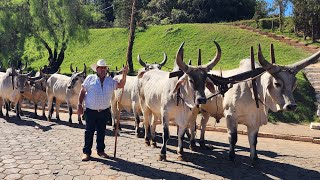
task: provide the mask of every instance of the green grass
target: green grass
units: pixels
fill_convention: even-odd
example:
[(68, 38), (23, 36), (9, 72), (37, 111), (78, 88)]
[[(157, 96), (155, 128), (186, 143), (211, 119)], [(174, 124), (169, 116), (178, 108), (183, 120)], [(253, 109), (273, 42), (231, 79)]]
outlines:
[[(274, 43), (276, 60), (277, 64), (286, 65), (295, 62), (310, 55), (309, 53), (300, 50), (266, 37), (233, 26), (221, 24), (178, 24), (176, 25), (154, 26), (150, 27), (146, 30), (137, 30), (133, 53), (133, 60), (135, 72), (141, 67), (136, 58), (139, 53), (144, 61), (149, 63), (162, 61), (164, 51), (168, 56), (168, 61), (164, 69), (169, 71), (173, 66), (176, 52), (182, 42), (185, 42), (184, 49), (184, 61), (192, 60), (194, 65), (196, 63), (199, 47), (202, 51), (202, 64), (206, 63), (215, 56), (216, 50), (213, 41), (214, 39), (220, 44), (222, 51), (222, 58), (218, 64), (214, 69), (222, 68), (224, 70), (230, 69), (238, 67), (240, 60), (249, 56), (249, 50), (252, 45), (257, 53), (258, 44), (261, 44), (266, 59), (269, 59), (269, 49), (270, 43)], [(116, 66), (120, 67), (126, 60), (126, 53), (128, 41), (128, 29), (94, 29), (90, 30), (89, 42), (80, 44), (74, 44), (68, 47), (61, 69), (61, 73), (70, 73), (69, 67), (71, 63), (81, 69), (83, 68), (83, 63), (86, 63), (88, 67), (99, 59), (102, 58), (106, 59), (108, 64), (112, 65), (111, 69), (115, 69)], [(298, 87), (295, 92), (295, 96), (299, 107), (297, 113), (274, 113), (269, 117), (272, 122), (276, 121), (300, 123), (313, 121), (316, 119), (313, 115), (315, 114), (316, 108), (314, 104), (314, 92), (312, 88), (300, 72), (297, 76), (298, 80)], [(29, 44), (25, 55), (30, 59), (35, 59), (31, 66), (35, 68), (47, 64), (47, 55), (45, 51), (43, 53), (35, 52), (36, 49)]]

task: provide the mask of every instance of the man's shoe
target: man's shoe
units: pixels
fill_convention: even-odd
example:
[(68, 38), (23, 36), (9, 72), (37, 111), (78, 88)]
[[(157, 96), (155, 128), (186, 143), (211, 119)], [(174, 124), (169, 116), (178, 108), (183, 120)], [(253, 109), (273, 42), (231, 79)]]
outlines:
[(104, 152), (99, 152), (97, 153), (98, 155), (99, 156), (103, 158), (108, 158), (109, 156)]
[(83, 154), (82, 159), (82, 161), (89, 161), (90, 159), (90, 155), (88, 154)]

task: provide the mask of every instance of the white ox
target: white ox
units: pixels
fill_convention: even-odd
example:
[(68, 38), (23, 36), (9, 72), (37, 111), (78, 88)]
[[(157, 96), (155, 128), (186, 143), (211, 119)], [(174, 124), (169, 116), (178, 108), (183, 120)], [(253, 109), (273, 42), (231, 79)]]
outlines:
[[(218, 44), (215, 41), (218, 51), (216, 57), (207, 64), (203, 66), (197, 66), (197, 67), (186, 65), (183, 61), (183, 43), (180, 47), (177, 53), (176, 59), (176, 63), (180, 69), (184, 72), (184, 75), (178, 79), (177, 77), (173, 78), (169, 78), (169, 72), (158, 70), (154, 70), (139, 74), (139, 95), (141, 107), (143, 112), (145, 132), (145, 141), (149, 143), (150, 139), (155, 143), (155, 136), (154, 132), (155, 122), (160, 117), (163, 127), (163, 145), (161, 149), (160, 160), (166, 160), (166, 146), (169, 139), (169, 121), (175, 121), (178, 127), (178, 144), (177, 151), (178, 157), (182, 159), (183, 148), (182, 143), (183, 143), (182, 138), (185, 131), (188, 126), (192, 111), (193, 108), (200, 104), (206, 103), (206, 98), (204, 93), (205, 87), (213, 87), (212, 81), (207, 76), (207, 72), (212, 69), (219, 60), (221, 56), (221, 50)], [(177, 107), (177, 92), (180, 88), (180, 95), (181, 99), (179, 104)], [(154, 117), (152, 125), (152, 131), (150, 134), (150, 127), (151, 115), (155, 116)], [(191, 125), (191, 133), (193, 133), (195, 127)], [(189, 123), (194, 126), (194, 122)]]
[[(124, 109), (128, 112), (132, 111), (134, 115), (135, 119), (135, 132), (138, 137), (139, 130), (139, 126), (140, 120), (139, 116), (142, 112), (140, 107), (138, 91), (138, 77), (136, 76), (127, 76), (126, 83), (123, 89), (119, 89), (115, 90), (111, 101), (111, 107), (112, 117), (114, 125), (115, 125), (116, 119), (117, 114), (123, 110)], [(145, 71), (151, 70), (154, 69), (160, 69), (163, 67), (167, 60), (167, 56), (164, 52), (164, 58), (162, 62), (158, 64), (156, 62), (153, 64), (149, 64), (144, 62), (140, 57), (140, 55), (138, 55), (138, 59), (139, 63), (143, 66)], [(114, 78), (115, 80), (120, 81), (122, 77), (122, 74), (118, 75), (117, 74)], [(120, 103), (121, 93), (123, 97), (122, 98)]]
[(2, 107), (4, 102), (6, 102), (6, 109), (7, 109), (6, 113), (6, 117), (9, 117), (8, 110), (9, 110), (9, 106), (7, 102), (11, 101), (15, 104), (16, 108), (16, 117), (21, 120), (20, 115), (19, 99), (21, 98), (21, 94), (23, 94), (25, 90), (25, 86), (31, 72), (30, 72), (26, 74), (20, 74), (20, 72), (14, 69), (10, 68), (8, 68), (6, 72), (7, 73), (0, 73), (0, 117), (3, 117)]
[[(77, 107), (78, 102), (78, 98), (81, 87), (86, 75), (86, 66), (84, 63), (84, 70), (81, 72), (75, 72), (72, 67), (72, 65), (70, 65), (70, 69), (72, 73), (72, 76), (70, 77), (64, 75), (58, 74), (53, 74), (47, 81), (47, 87), (46, 91), (48, 100), (48, 107), (49, 113), (48, 120), (50, 121), (52, 117), (52, 110), (51, 112), (52, 106), (53, 98), (57, 99), (56, 100), (56, 119), (60, 122), (59, 113), (60, 104), (63, 102), (67, 102), (68, 109), (69, 113), (69, 123), (72, 124), (72, 107)], [(81, 118), (78, 114), (78, 120), (79, 124), (82, 124)]]
[[(225, 93), (224, 97), (220, 96), (217, 96), (211, 99), (205, 104), (200, 106), (202, 113), (201, 128), (200, 145), (204, 147), (204, 135), (209, 116), (215, 117), (217, 119), (224, 117), (226, 118), (230, 146), (229, 153), (229, 159), (233, 161), (235, 158), (235, 147), (237, 140), (237, 127), (239, 123), (247, 126), (248, 136), (250, 147), (250, 157), (253, 162), (258, 159), (256, 148), (258, 132), (261, 125), (267, 124), (268, 111), (270, 110), (274, 112), (282, 110), (289, 111), (295, 110), (297, 106), (292, 93), (296, 86), (296, 73), (310, 64), (315, 62), (320, 56), (320, 51), (313, 55), (305, 59), (291, 65), (283, 66), (272, 64), (265, 60), (259, 45), (258, 58), (261, 65), (267, 72), (256, 79), (257, 88), (257, 92), (259, 100), (259, 108), (257, 108), (253, 92), (252, 83), (251, 81), (243, 82), (236, 84)], [(246, 59), (241, 61), (239, 68), (231, 71), (225, 71), (221, 74), (226, 77), (251, 70), (251, 66), (250, 59)], [(214, 74), (220, 74), (220, 72), (211, 72)], [(272, 60), (274, 63), (274, 56), (272, 55)], [(273, 54), (273, 47), (271, 50), (271, 54)]]

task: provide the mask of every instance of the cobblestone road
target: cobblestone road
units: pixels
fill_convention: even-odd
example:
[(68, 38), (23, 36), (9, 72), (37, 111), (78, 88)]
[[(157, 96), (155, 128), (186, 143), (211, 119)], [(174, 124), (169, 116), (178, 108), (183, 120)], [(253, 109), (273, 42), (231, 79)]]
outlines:
[[(84, 126), (69, 127), (66, 121), (56, 122), (49, 122), (23, 117), (22, 121), (18, 121), (13, 118), (6, 120), (0, 118), (0, 179), (107, 179), (224, 179), (320, 179), (320, 145), (316, 144), (275, 139), (259, 138), (258, 143), (259, 163), (254, 167), (250, 165), (247, 136), (239, 135), (236, 152), (236, 163), (227, 160), (228, 141), (226, 133), (212, 132), (207, 132), (207, 138), (212, 150), (200, 150), (196, 152), (189, 151), (185, 142), (186, 161), (178, 161), (175, 153), (177, 141), (175, 134), (175, 128), (171, 128), (171, 137), (168, 148), (167, 162), (157, 161), (160, 148), (145, 147), (143, 138), (135, 138), (132, 121), (124, 121), (121, 135), (118, 139), (117, 158), (102, 159), (95, 154), (90, 162), (81, 162), (82, 149), (84, 132)], [(114, 139), (110, 127), (107, 127), (106, 142), (106, 152), (111, 156), (113, 155)], [(159, 147), (161, 144), (161, 137), (158, 133)], [(159, 124), (157, 132), (162, 132)]]

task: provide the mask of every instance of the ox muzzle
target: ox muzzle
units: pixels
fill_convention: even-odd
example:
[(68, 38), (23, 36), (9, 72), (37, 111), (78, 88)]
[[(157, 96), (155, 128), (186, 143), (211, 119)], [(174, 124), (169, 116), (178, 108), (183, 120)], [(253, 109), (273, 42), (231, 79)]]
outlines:
[(283, 108), (285, 111), (295, 111), (297, 108), (297, 104), (285, 104)]
[(197, 105), (202, 104), (206, 104), (207, 100), (207, 98), (205, 97), (200, 97), (196, 99), (196, 101)]

